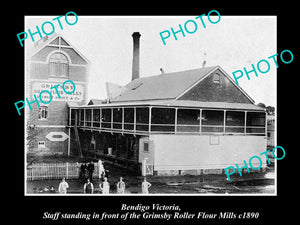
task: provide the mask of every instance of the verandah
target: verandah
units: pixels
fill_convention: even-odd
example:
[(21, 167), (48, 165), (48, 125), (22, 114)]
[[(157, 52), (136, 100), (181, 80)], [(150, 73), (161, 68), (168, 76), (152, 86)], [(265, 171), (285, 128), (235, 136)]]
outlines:
[[(90, 107), (75, 109), (70, 109), (69, 125), (72, 126), (76, 125), (81, 128), (100, 130), (100, 131), (136, 134), (161, 133), (190, 134), (217, 133), (227, 135), (239, 134), (248, 135), (265, 135), (266, 129), (266, 113), (262, 111), (234, 110), (200, 109), (171, 107), (138, 106), (134, 107)], [(78, 113), (76, 122), (75, 119), (75, 113)]]

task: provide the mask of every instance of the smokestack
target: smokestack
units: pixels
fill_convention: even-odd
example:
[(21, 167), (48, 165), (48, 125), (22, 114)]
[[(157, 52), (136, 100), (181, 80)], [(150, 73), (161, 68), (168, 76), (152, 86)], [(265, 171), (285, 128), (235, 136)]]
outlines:
[(140, 36), (141, 36), (139, 32), (135, 32), (132, 34), (133, 40), (133, 54), (132, 71), (132, 80), (139, 78), (139, 46), (139, 42)]

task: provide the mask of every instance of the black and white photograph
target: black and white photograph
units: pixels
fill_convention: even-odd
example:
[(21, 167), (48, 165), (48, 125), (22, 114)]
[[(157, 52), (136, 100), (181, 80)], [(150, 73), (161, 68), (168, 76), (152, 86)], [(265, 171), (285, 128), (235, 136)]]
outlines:
[(7, 187), (12, 183), (12, 207), (7, 210), (27, 224), (241, 224), (271, 224), (275, 221), (288, 221), (296, 215), (290, 201), (296, 198), (296, 170), (292, 168), (296, 164), (296, 148), (292, 145), (296, 140), (296, 110), (297, 84), (295, 68), (298, 56), (294, 42), (297, 36), (291, 26), (295, 21), (295, 15), (278, 7), (223, 8), (219, 6), (203, 7), (189, 11), (164, 11), (158, 6), (155, 14), (139, 10), (120, 11), (96, 6), (59, 8), (39, 6), (31, 9), (28, 5), (18, 12), (13, 32), (16, 60), (12, 70), (16, 70), (17, 76), (9, 75), (16, 86), (8, 101), (9, 115), (14, 115), (14, 130), (6, 133), (13, 137), (11, 149), (16, 150), (16, 156), (5, 169), (9, 172)]
[[(199, 17), (191, 16), (77, 16), (74, 11), (60, 18), (62, 29), (54, 23), (56, 17), (25, 17), (26, 26), (36, 30), (35, 25), (41, 25), (40, 32), (32, 35), (34, 42), (29, 38), (25, 40), (26, 58), (26, 100), (24, 108), (18, 111), (25, 113), (26, 145), (26, 194), (54, 194), (61, 194), (58, 183), (63, 179), (69, 184), (64, 194), (158, 194), (231, 195), (276, 194), (276, 162), (271, 150), (276, 146), (276, 64), (270, 56), (280, 59), (276, 54), (276, 16), (223, 16), (213, 9), (208, 15)], [(89, 178), (94, 191), (85, 192), (83, 188)], [(120, 179), (123, 186), (119, 192)], [(283, 57), (289, 58), (288, 51)], [(109, 183), (105, 190), (104, 183)]]

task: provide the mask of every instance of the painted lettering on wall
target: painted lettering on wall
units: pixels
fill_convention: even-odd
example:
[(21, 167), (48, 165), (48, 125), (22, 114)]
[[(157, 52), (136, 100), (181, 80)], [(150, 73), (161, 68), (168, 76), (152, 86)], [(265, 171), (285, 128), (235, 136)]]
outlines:
[[(78, 102), (83, 101), (83, 97), (84, 89), (82, 85), (76, 85), (76, 89), (73, 93), (73, 90), (75, 86), (74, 87), (72, 83), (67, 83), (63, 86), (56, 82), (34, 82), (32, 88), (32, 95), (39, 95), (40, 98), (45, 102), (49, 101), (51, 97), (53, 102), (54, 101), (63, 101)], [(49, 91), (44, 91), (44, 90), (48, 90)], [(72, 92), (71, 94), (68, 93)], [(51, 95), (49, 93), (50, 91)]]
[[(82, 86), (78, 91), (74, 82), (70, 80), (66, 80), (62, 85), (58, 84), (54, 85), (53, 83), (43, 83), (37, 82), (35, 87), (37, 87), (37, 89), (33, 88), (33, 96), (34, 100), (30, 102), (28, 98), (26, 98), (26, 101), (28, 106), (31, 111), (32, 109), (31, 105), (35, 103), (36, 103), (39, 108), (40, 106), (40, 102), (43, 104), (49, 104), (52, 100), (57, 101), (57, 100), (66, 101), (79, 101), (83, 100), (83, 90)], [(20, 116), (21, 115), (20, 110), (24, 108), (25, 106), (25, 102), (21, 100), (22, 101), (15, 102), (14, 104), (16, 108), (19, 115)], [(39, 101), (35, 93), (39, 93)], [(66, 94), (70, 95), (72, 96), (66, 96)], [(38, 88), (41, 87), (41, 89)]]

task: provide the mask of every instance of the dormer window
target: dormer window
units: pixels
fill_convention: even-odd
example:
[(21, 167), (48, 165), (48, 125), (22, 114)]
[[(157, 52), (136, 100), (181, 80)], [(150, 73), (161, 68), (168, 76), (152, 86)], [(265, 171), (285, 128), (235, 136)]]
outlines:
[(67, 57), (62, 53), (55, 53), (53, 54), (52, 54), (49, 60), (49, 75), (55, 76), (66, 77), (68, 76), (68, 71), (69, 63)]

